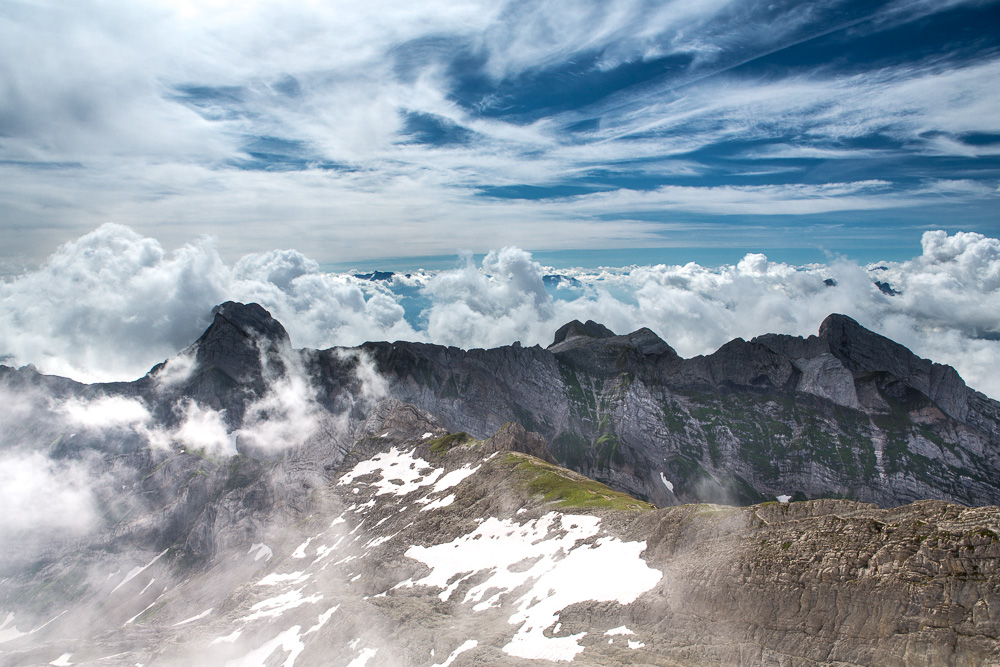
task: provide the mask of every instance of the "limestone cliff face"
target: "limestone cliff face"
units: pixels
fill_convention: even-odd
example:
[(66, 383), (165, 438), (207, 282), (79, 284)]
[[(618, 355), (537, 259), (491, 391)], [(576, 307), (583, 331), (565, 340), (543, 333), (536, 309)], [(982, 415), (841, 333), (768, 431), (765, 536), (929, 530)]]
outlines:
[(465, 350), (410, 343), (370, 343), (363, 346), (390, 380), (393, 395), (438, 413), (449, 427), (483, 436), (507, 421), (518, 421), (547, 438), (550, 451), (560, 463), (660, 506), (693, 501), (749, 503), (788, 495), (802, 498), (849, 497), (889, 507), (928, 497), (969, 504), (1000, 503), (1000, 405), (968, 388), (953, 369), (918, 357), (904, 347), (867, 330), (846, 316), (832, 315), (822, 324), (819, 336), (803, 338), (774, 334), (730, 342), (711, 355), (682, 360), (671, 347), (646, 329), (622, 337), (595, 323), (570, 323), (560, 329), (548, 350), (516, 346), (487, 350)]

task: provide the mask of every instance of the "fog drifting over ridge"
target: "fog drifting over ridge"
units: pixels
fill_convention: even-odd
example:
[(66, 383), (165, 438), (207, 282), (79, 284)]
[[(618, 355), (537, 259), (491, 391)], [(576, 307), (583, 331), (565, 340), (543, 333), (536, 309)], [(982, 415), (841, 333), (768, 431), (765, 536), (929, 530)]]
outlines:
[[(594, 269), (555, 269), (539, 265), (526, 251), (511, 246), (490, 252), (478, 267), (467, 257), (453, 270), (413, 272), (384, 282), (321, 271), (317, 262), (296, 250), (275, 250), (247, 255), (231, 265), (222, 260), (212, 239), (203, 237), (168, 253), (159, 242), (120, 225), (108, 224), (59, 248), (42, 266), (0, 283), (0, 362), (9, 365), (34, 364), (40, 371), (86, 381), (134, 379), (191, 344), (208, 325), (212, 306), (227, 300), (261, 303), (285, 326), (295, 347), (353, 346), (369, 340), (416, 340), (473, 349), (513, 343), (548, 345), (556, 328), (572, 319), (600, 321), (619, 334), (648, 326), (685, 357), (709, 353), (733, 338), (772, 333), (811, 335), (831, 311), (849, 315), (865, 326), (910, 347), (918, 355), (954, 366), (971, 387), (1000, 398), (1000, 381), (993, 369), (1000, 367), (1000, 240), (973, 233), (924, 232), (921, 255), (904, 262), (863, 266), (839, 257), (821, 265), (792, 266), (749, 252), (739, 263), (715, 268), (694, 264)], [(874, 282), (889, 284), (898, 294), (885, 294)]]

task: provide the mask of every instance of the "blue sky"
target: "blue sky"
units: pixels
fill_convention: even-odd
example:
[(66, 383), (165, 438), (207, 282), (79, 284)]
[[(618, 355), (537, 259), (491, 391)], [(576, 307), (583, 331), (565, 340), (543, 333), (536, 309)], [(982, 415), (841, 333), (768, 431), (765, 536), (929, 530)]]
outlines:
[[(326, 266), (406, 264), (405, 258), (452, 255), (460, 248), (479, 253), (510, 245), (567, 259), (574, 250), (593, 251), (647, 247), (674, 248), (665, 257), (712, 252), (793, 249), (819, 256), (824, 250), (897, 260), (916, 255), (925, 230), (1000, 232), (1000, 3), (974, 0), (796, 1), (754, 2), (745, 0), (466, 2), (97, 1), (7, 0), (0, 7), (0, 264), (7, 273), (41, 261), (59, 246), (108, 222), (122, 223), (173, 248), (210, 234), (225, 259), (276, 248), (297, 248)], [(596, 265), (600, 253), (577, 254)]]

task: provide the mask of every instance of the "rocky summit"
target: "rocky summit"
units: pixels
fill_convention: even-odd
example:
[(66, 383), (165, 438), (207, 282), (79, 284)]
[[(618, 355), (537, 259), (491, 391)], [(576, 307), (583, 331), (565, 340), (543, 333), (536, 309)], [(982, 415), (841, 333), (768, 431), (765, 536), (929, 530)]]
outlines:
[[(354, 349), (293, 350), (284, 329), (261, 306), (225, 303), (201, 339), (136, 382), (89, 385), (0, 366), (0, 379), (14, 417), (0, 422), (4, 460), (39, 457), (57, 484), (75, 485), (79, 521), (7, 528), (0, 541), (0, 665), (448, 666), (477, 665), (1000, 665), (1000, 523), (998, 459), (1000, 405), (966, 386), (953, 369), (929, 362), (843, 316), (831, 315), (812, 338), (771, 335), (729, 343), (711, 356), (683, 359), (648, 329), (621, 336), (592, 321), (560, 327), (549, 349), (514, 347), (471, 351), (412, 343), (369, 343)], [(35, 499), (40, 512), (56, 496)]]

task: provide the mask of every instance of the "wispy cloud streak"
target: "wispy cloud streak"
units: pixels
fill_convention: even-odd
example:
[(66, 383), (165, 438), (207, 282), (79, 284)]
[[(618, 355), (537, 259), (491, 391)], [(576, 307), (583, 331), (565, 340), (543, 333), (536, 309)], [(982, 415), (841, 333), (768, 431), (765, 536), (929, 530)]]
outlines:
[[(227, 259), (279, 245), (278, 235), (297, 234), (324, 260), (452, 252), (458, 243), (481, 250), (510, 243), (532, 248), (601, 247), (657, 242), (656, 224), (664, 231), (694, 215), (725, 239), (734, 215), (809, 215), (836, 230), (838, 212), (898, 210), (927, 226), (936, 214), (915, 206), (937, 181), (975, 181), (978, 191), (952, 192), (948, 205), (986, 222), (1000, 177), (996, 86), (983, 85), (1000, 77), (1000, 40), (977, 27), (992, 2), (776, 3), (766, 6), (739, 1), (484, 3), (358, 4), (257, 2), (167, 3), (151, 1), (125, 4), (87, 1), (69, 6), (10, 3), (0, 10), (0, 210), (4, 211), (5, 262), (39, 261), (43, 250), (111, 220), (152, 229), (172, 248), (183, 244), (197, 229), (218, 234)], [(802, 193), (877, 180), (887, 184), (862, 196), (830, 196), (829, 206), (804, 205)], [(667, 200), (657, 219), (634, 225), (636, 192), (648, 192), (647, 201)], [(584, 206), (574, 199), (561, 214), (545, 202), (599, 192)], [(932, 35), (924, 25), (932, 16), (943, 27)], [(968, 47), (967, 31), (976, 31), (978, 50)], [(530, 196), (500, 187), (535, 187)]]

